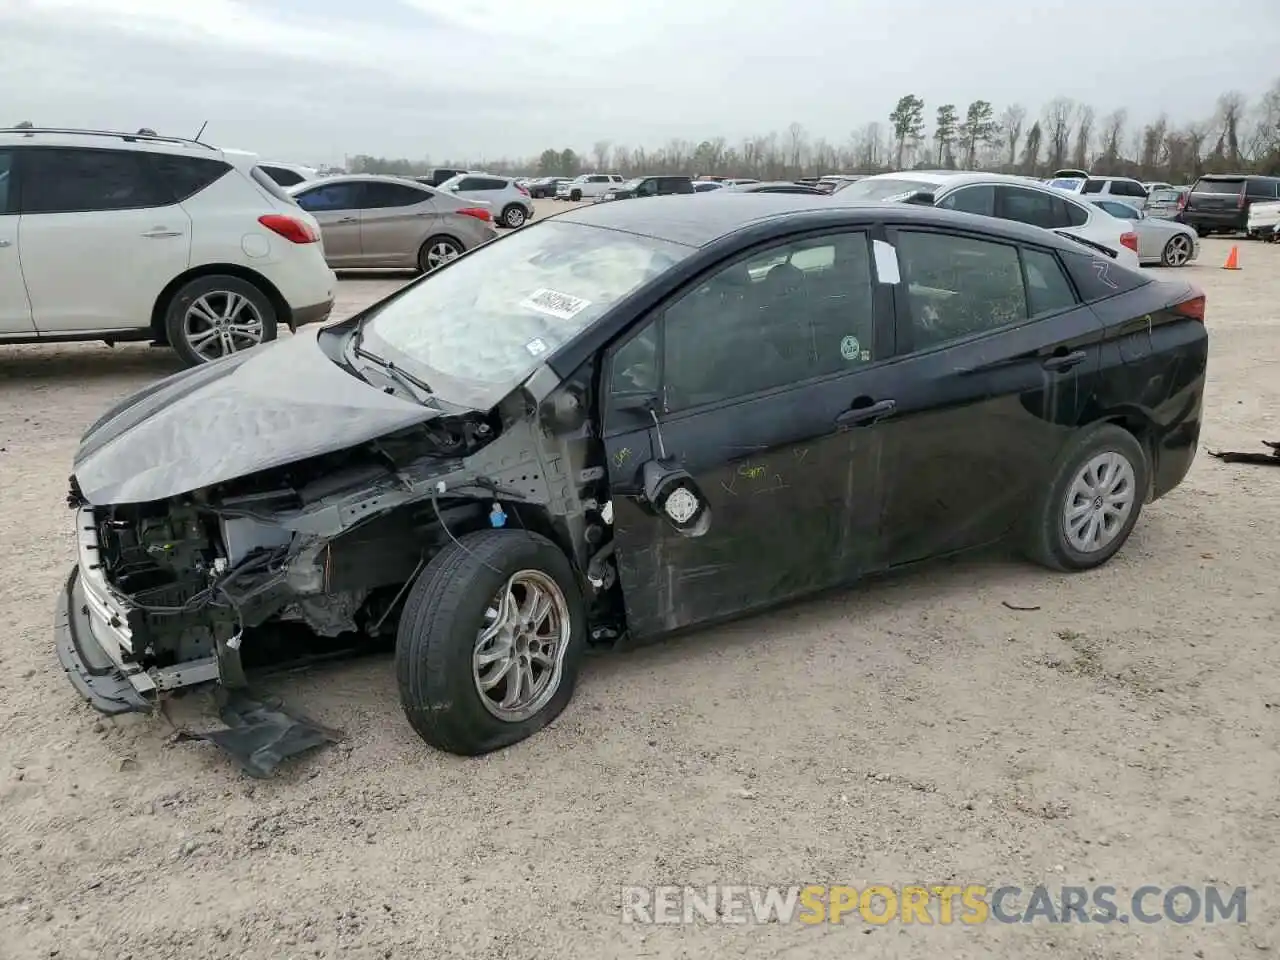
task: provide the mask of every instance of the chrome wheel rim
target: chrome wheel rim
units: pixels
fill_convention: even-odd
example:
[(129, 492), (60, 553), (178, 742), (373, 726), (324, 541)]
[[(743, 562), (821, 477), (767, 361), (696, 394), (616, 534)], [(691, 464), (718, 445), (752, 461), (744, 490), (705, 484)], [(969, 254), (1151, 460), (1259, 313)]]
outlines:
[(1181, 234), (1170, 239), (1166, 249), (1166, 261), (1171, 266), (1183, 266), (1188, 260), (1191, 252), (1189, 239)]
[(1069, 545), (1079, 553), (1090, 554), (1106, 549), (1117, 538), (1127, 522), (1136, 502), (1136, 481), (1133, 466), (1127, 458), (1114, 450), (1094, 455), (1080, 468), (1068, 489), (1062, 513), (1063, 532)]
[(485, 623), (478, 634), (473, 653), (473, 677), (478, 694), (487, 711), (499, 720), (512, 723), (527, 720), (545, 707), (559, 688), (563, 672), (563, 662), (571, 631), (568, 605), (563, 592), (551, 577), (537, 570), (522, 570), (511, 576), (491, 600), (485, 612)]
[(426, 257), (428, 270), (433, 270), (454, 259), (460, 255), (460, 251), (456, 245), (447, 241), (437, 241), (428, 248)]
[(259, 345), (263, 341), (265, 325), (259, 309), (244, 295), (230, 291), (211, 291), (198, 297), (188, 306), (184, 319), (183, 333), (187, 344), (195, 355), (207, 362)]
[(523, 210), (517, 207), (513, 207), (508, 212), (506, 216), (506, 221), (508, 226), (514, 228), (522, 226), (525, 222), (526, 216)]

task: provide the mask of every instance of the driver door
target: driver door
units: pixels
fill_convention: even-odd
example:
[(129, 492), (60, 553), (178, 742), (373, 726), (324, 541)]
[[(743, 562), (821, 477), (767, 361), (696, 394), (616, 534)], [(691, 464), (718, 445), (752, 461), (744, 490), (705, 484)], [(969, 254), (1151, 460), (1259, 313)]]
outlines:
[[(707, 272), (609, 352), (605, 368), (606, 397), (603, 430), (613, 502), (616, 556), (631, 635), (638, 639), (763, 608), (859, 576), (873, 557), (881, 506), (880, 436), (872, 406), (890, 387), (890, 369), (879, 361), (892, 353), (892, 300), (888, 288), (874, 283), (866, 231), (830, 231), (771, 245)], [(657, 460), (688, 473), (710, 513), (710, 524), (699, 536), (680, 530), (643, 497), (645, 460)]]

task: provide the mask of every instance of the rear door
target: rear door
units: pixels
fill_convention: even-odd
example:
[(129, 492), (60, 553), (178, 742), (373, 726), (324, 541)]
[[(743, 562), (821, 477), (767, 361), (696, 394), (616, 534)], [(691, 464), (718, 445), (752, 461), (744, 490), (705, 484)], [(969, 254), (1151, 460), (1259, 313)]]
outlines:
[(408, 184), (369, 181), (364, 187), (363, 207), (360, 214), (361, 261), (368, 265), (415, 265), (418, 261), (419, 248), (439, 219), (439, 212), (430, 192)]
[(320, 225), (326, 262), (332, 267), (358, 267), (362, 261), (361, 210), (364, 200), (364, 181), (323, 182), (295, 194), (294, 199), (300, 208), (314, 216)]
[(883, 425), (886, 482), (880, 565), (893, 566), (980, 545), (1001, 538), (1022, 517), (1032, 496), (1048, 481), (1044, 473), (1078, 423), (1100, 367), (1103, 327), (1090, 309), (1081, 302), (1055, 251), (958, 231), (904, 226), (887, 233), (900, 265), (901, 280), (896, 289), (898, 357), (892, 362), (894, 413)]
[[(501, 192), (507, 188), (507, 181), (498, 178), (478, 176), (464, 176), (451, 192), (461, 198), (473, 201), (477, 201), (491, 207), (496, 207), (501, 197)], [(495, 209), (494, 214), (499, 212)]]
[(42, 335), (148, 328), (153, 308), (167, 284), (186, 270), (190, 262), (191, 220), (142, 151), (91, 148), (29, 147), (19, 150), (20, 183), (18, 247), (34, 325)]
[[(714, 268), (675, 297), (608, 354), (603, 382), (609, 385), (603, 429), (613, 501), (618, 564), (631, 632), (640, 637), (746, 612), (860, 575), (873, 555), (879, 516), (880, 443), (874, 402), (891, 387), (891, 375), (879, 358), (891, 352), (892, 292), (872, 283), (870, 236), (862, 230), (832, 230), (768, 244)], [(712, 510), (710, 527), (701, 537), (684, 536), (640, 502), (643, 463), (664, 453), (692, 476)], [(652, 415), (639, 404), (656, 396)]]
[(0, 149), (0, 335), (29, 335), (35, 332), (28, 298), (21, 270), (18, 245), (19, 216), (17, 212), (18, 195), (14, 151)]

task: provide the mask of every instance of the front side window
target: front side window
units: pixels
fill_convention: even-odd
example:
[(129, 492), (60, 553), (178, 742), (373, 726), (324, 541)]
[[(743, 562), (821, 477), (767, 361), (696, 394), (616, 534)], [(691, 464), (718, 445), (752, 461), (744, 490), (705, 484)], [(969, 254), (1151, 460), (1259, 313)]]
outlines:
[(1099, 194), (1104, 192), (1107, 181), (1096, 179), (1088, 179), (1083, 186), (1081, 192), (1087, 194)]
[(913, 348), (918, 350), (993, 331), (1028, 318), (1028, 304), (1017, 247), (945, 233), (902, 231), (898, 234), (897, 249), (904, 284), (907, 288)]
[(608, 312), (617, 302), (694, 253), (694, 248), (663, 240), (582, 225), (548, 220), (483, 246), (421, 280), (403, 294), (373, 309), (363, 327), (365, 348), (394, 361), (423, 379), (449, 402), (481, 408), (491, 407), (552, 353)]
[(32, 149), (24, 170), (21, 210), (24, 214), (126, 210), (165, 206), (173, 203), (172, 195), (161, 180), (150, 172), (141, 153), (128, 151), (72, 148)]
[(943, 198), (937, 205), (942, 208), (991, 217), (995, 216), (995, 189), (993, 185), (986, 184), (961, 188)]
[(739, 398), (825, 376), (852, 371), (874, 360), (873, 285), (867, 236), (861, 231), (838, 233), (786, 243), (749, 255), (717, 270), (666, 308), (658, 322), (662, 325), (662, 379), (664, 408), (671, 412)]
[(360, 209), (363, 201), (363, 184), (358, 182), (340, 182), (320, 185), (296, 194), (294, 199), (303, 210), (310, 212), (327, 212)]

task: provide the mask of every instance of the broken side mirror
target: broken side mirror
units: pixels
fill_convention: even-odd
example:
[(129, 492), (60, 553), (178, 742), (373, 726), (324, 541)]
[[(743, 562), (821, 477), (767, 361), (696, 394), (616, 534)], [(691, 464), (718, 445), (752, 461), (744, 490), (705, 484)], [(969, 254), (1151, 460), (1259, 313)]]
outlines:
[(646, 499), (680, 534), (690, 537), (700, 537), (708, 531), (711, 523), (711, 513), (709, 504), (691, 475), (686, 471), (665, 460), (649, 460), (642, 467), (643, 492)]

